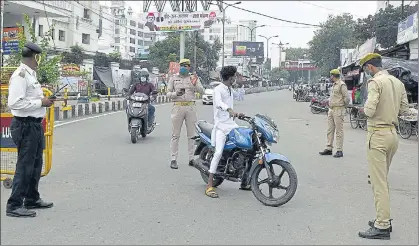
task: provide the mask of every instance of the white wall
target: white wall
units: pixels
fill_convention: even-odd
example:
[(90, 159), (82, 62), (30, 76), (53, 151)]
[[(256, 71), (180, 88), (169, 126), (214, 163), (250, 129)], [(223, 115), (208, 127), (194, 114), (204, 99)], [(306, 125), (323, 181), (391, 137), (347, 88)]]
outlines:
[(418, 59), (418, 46), (419, 44), (418, 39), (416, 39), (409, 42), (410, 55), (410, 59), (409, 57), (410, 60), (417, 59)]

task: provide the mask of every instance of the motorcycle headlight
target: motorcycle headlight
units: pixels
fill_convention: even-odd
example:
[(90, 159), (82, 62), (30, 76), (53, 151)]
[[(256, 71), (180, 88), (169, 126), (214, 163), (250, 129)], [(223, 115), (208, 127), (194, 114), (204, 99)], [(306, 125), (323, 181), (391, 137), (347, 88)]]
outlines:
[(279, 139), (279, 131), (277, 130), (273, 130), (273, 140), (277, 143)]

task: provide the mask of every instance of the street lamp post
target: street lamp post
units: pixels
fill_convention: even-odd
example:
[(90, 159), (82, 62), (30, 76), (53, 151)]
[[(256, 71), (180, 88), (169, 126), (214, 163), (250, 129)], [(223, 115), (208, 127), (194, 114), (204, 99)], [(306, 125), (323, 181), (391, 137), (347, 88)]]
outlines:
[(267, 25), (262, 25), (256, 26), (252, 28), (248, 27), (250, 26), (239, 25), (239, 26), (247, 28), (250, 30), (251, 36), (250, 41), (253, 42), (253, 31), (258, 28), (260, 27), (264, 27)]
[(272, 36), (268, 38), (268, 37), (261, 35), (258, 36), (265, 38), (267, 43), (267, 61), (269, 58), (269, 41), (270, 39), (275, 37), (279, 37), (278, 35)]
[(241, 4), (241, 2), (235, 2), (237, 3), (227, 5), (226, 7), (222, 8), (223, 12), (222, 23), (222, 67), (224, 67), (225, 48), (225, 13), (226, 9), (230, 6)]
[(272, 43), (273, 45), (277, 45), (279, 49), (279, 70), (281, 67), (281, 63), (282, 61), (281, 62), (282, 56), (281, 58), (282, 54), (282, 48), (285, 44), (286, 45), (290, 44), (288, 43), (283, 44), (281, 41), (278, 43)]

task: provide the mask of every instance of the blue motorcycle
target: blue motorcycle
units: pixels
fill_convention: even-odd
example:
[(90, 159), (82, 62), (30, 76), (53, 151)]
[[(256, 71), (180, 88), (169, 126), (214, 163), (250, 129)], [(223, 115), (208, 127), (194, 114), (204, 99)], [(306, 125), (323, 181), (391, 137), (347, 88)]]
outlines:
[[(255, 117), (239, 116), (238, 119), (249, 123), (250, 127), (240, 127), (232, 130), (228, 135), (224, 149), (223, 155), (218, 166), (213, 182), (215, 187), (219, 186), (225, 180), (236, 182), (241, 182), (242, 189), (251, 189), (255, 197), (264, 205), (276, 207), (284, 204), (291, 200), (297, 189), (298, 182), (297, 175), (288, 158), (280, 154), (270, 152), (269, 146), (273, 143), (277, 143), (279, 136), (278, 128), (271, 118), (266, 116), (257, 114)], [(196, 167), (200, 172), (205, 183), (208, 183), (209, 173), (209, 168), (214, 151), (214, 147), (211, 146), (211, 135), (214, 125), (204, 121), (198, 121), (195, 125), (198, 136), (194, 137), (197, 146), (195, 151), (195, 155), (199, 155), (199, 159), (194, 162)], [(273, 195), (274, 188), (284, 193), (276, 199)], [(287, 174), (288, 185), (283, 184), (284, 174)], [(275, 172), (274, 167), (280, 166), (280, 171)], [(268, 190), (268, 195), (264, 194), (261, 190)], [(262, 178), (263, 173), (267, 174), (267, 178)], [(267, 189), (261, 188), (261, 185), (266, 185)]]

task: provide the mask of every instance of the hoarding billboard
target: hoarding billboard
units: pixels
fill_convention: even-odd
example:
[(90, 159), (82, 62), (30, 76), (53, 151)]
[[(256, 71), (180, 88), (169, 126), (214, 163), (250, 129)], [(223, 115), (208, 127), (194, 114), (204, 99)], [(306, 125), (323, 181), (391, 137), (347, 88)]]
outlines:
[(13, 50), (17, 51), (18, 50), (19, 42), (19, 32), (23, 32), (23, 27), (19, 28), (20, 27), (7, 27), (3, 28), (3, 36), (2, 43), (3, 55), (7, 55), (11, 54)]
[(238, 56), (255, 57), (259, 59), (263, 59), (264, 55), (264, 43), (262, 42), (253, 42), (237, 41), (233, 41), (233, 56), (238, 57)]
[(217, 19), (217, 12), (213, 11), (202, 11), (198, 12), (180, 12), (164, 13), (154, 12), (144, 13), (143, 18), (143, 24), (149, 31), (154, 32), (168, 32), (185, 31), (189, 31), (198, 30), (211, 27), (215, 23)]
[(418, 39), (418, 12), (415, 13), (409, 16), (404, 20), (399, 23), (398, 25), (397, 44), (403, 44), (415, 39)]

